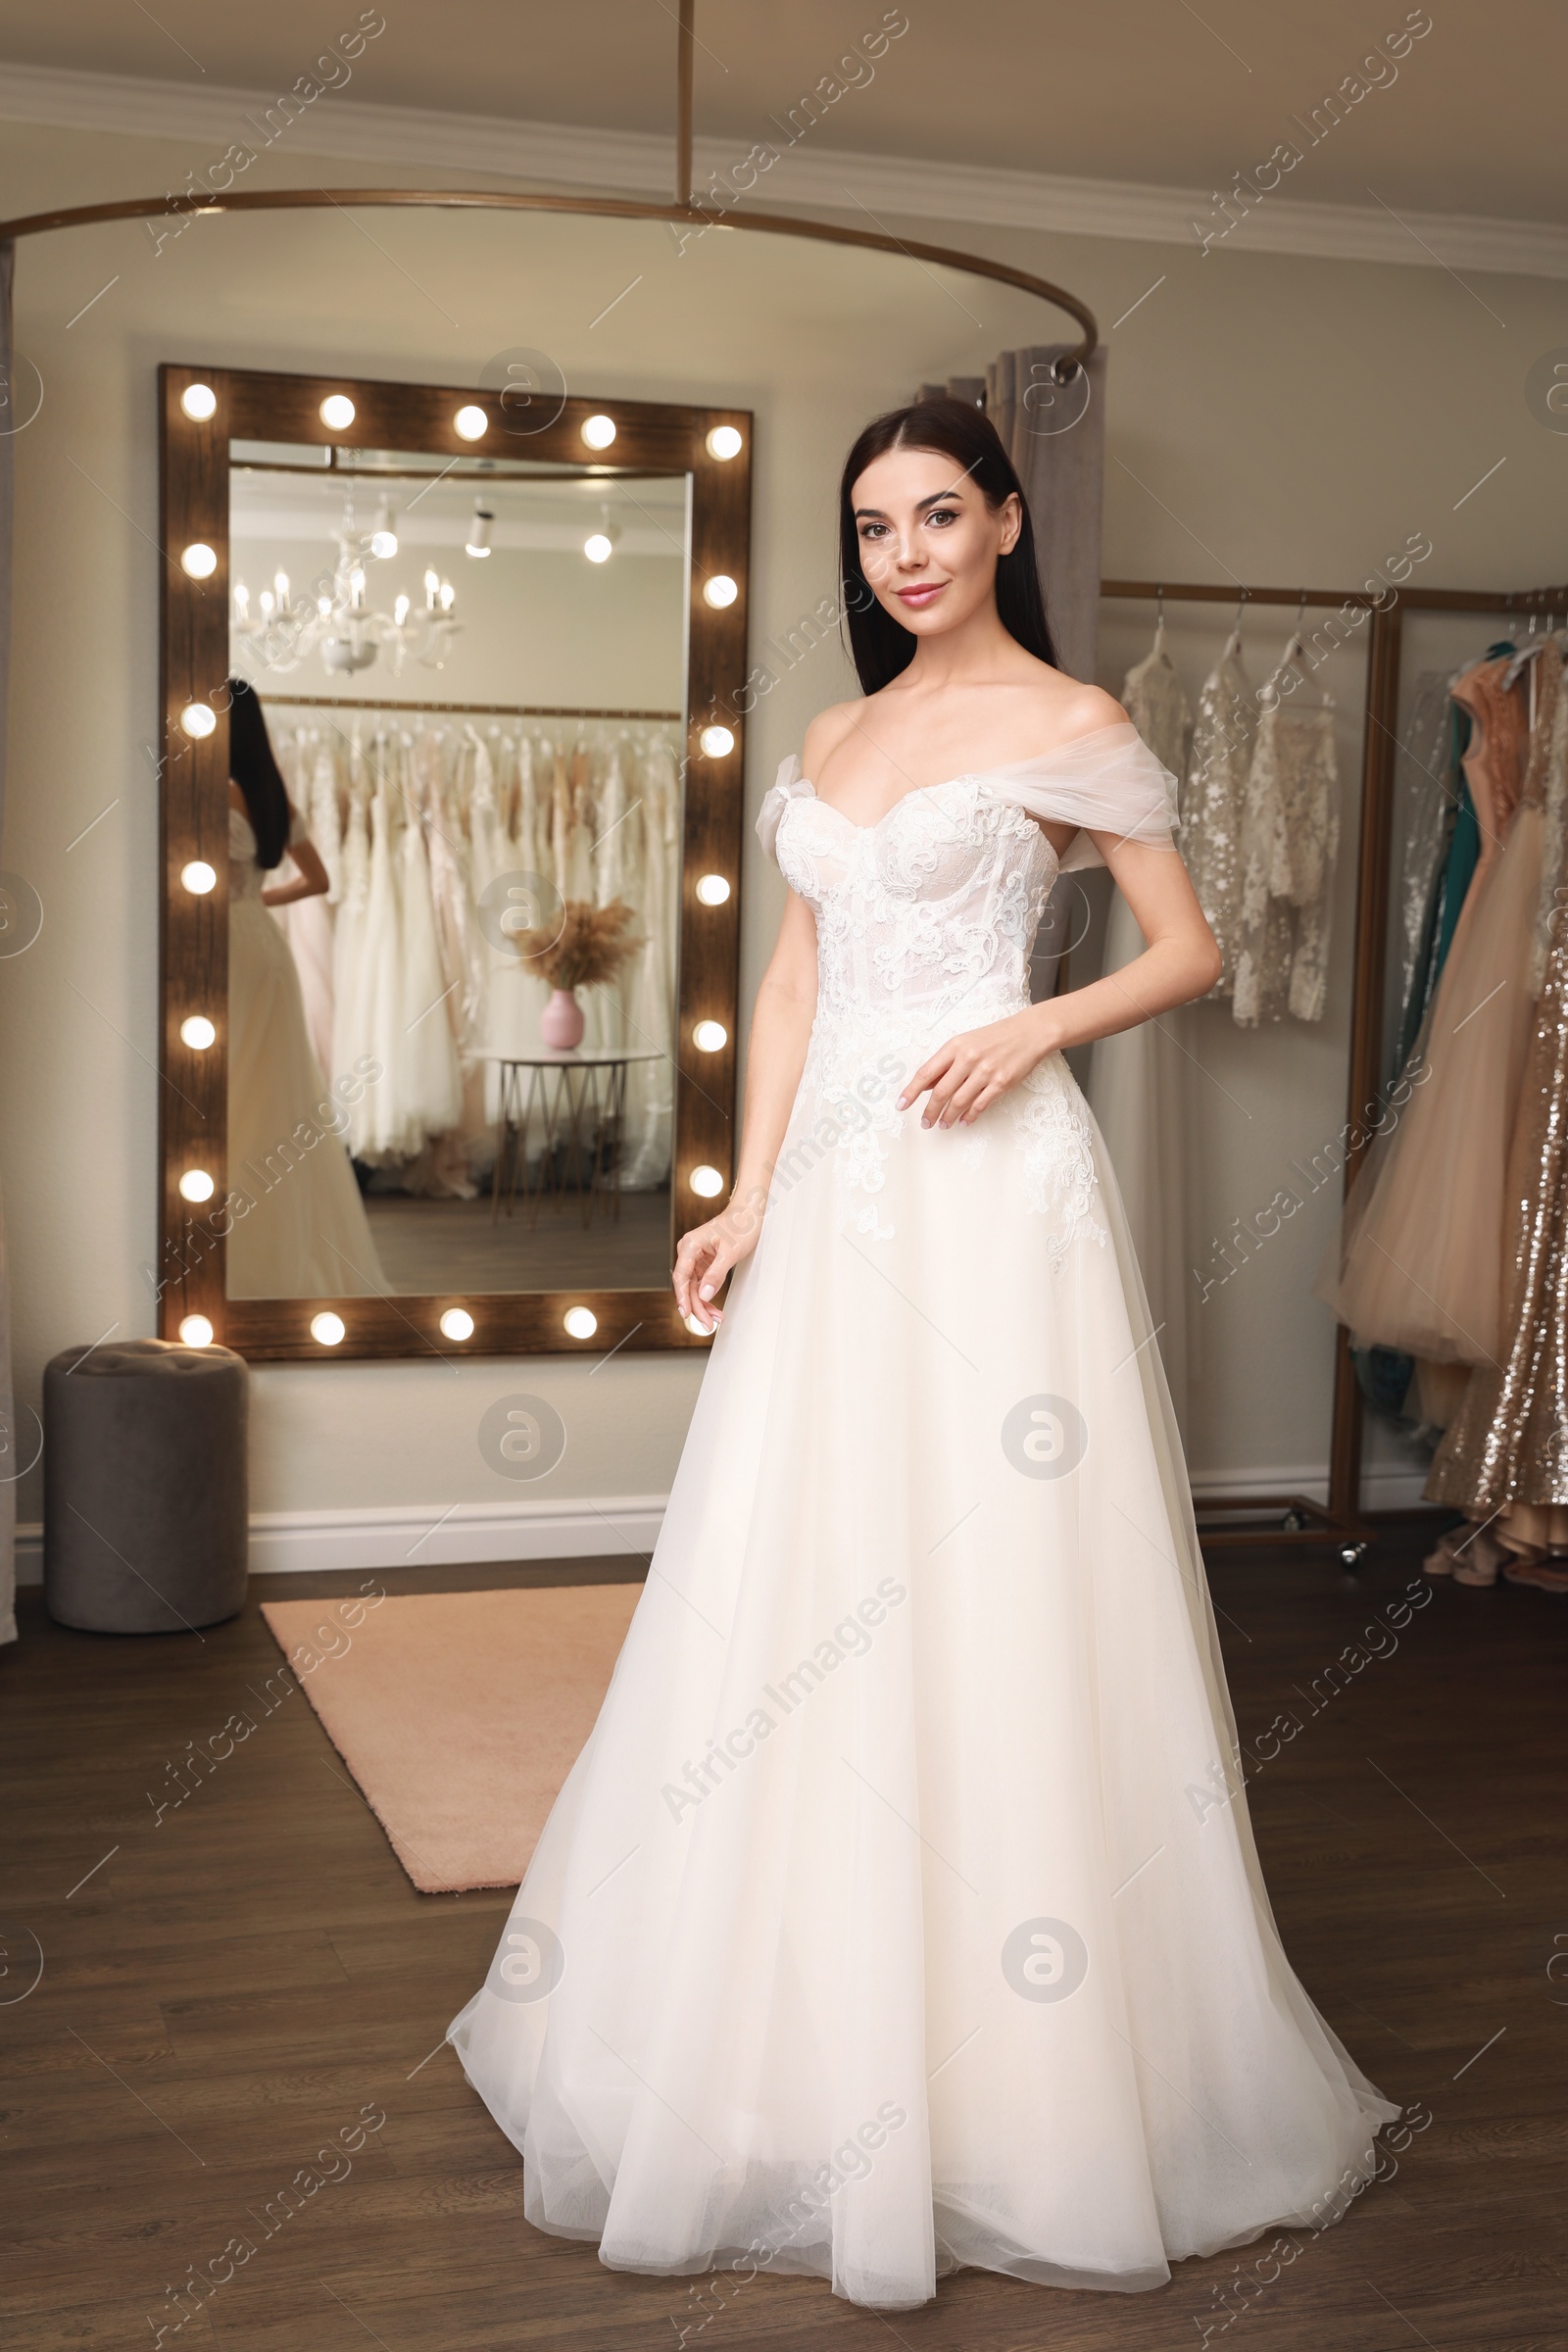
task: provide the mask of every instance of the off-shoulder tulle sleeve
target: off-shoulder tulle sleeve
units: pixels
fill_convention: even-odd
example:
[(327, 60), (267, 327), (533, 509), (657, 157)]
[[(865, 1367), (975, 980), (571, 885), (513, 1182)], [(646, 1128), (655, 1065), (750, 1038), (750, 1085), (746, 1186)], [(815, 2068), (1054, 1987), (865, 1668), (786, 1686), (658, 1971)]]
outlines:
[(1042, 820), (1074, 824), (1082, 828), (1061, 858), (1061, 871), (1079, 870), (1104, 863), (1091, 835), (1100, 834), (1163, 850), (1176, 849), (1177, 780), (1147, 746), (1130, 721), (1096, 729), (1047, 755), (984, 773), (984, 787)]
[(785, 806), (793, 798), (810, 794), (812, 787), (803, 776), (799, 758), (792, 754), (781, 764), (774, 784), (763, 798), (756, 823), (756, 831), (769, 857), (776, 861), (776, 838)]

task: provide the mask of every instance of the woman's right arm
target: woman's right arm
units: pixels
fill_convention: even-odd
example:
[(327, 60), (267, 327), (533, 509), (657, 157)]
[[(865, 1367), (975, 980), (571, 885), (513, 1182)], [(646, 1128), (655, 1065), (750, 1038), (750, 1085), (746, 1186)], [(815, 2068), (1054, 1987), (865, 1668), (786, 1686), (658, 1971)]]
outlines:
[(731, 1269), (752, 1252), (760, 1234), (770, 1183), (804, 1067), (816, 1001), (816, 943), (814, 918), (807, 903), (791, 891), (772, 956), (760, 985), (750, 1030), (741, 1147), (730, 1201), (716, 1217), (685, 1233), (679, 1245), (672, 1279), (678, 1309), (712, 1331), (723, 1318), (714, 1298)]

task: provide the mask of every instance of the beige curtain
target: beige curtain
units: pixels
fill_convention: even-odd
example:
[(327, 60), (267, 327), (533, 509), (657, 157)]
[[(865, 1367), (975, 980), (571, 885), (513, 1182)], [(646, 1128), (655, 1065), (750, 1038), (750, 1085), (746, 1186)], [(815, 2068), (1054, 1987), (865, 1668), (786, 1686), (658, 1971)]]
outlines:
[[(18, 396), (14, 370), (13, 321), (14, 245), (0, 243), (0, 388), (6, 403), (0, 414), (0, 849), (3, 843), (7, 695), (10, 642), (13, 525), (13, 445)], [(24, 1456), (15, 1411), (11, 1359), (9, 1276), (6, 1256), (3, 1203), (0, 1200), (0, 1642), (16, 1640), (15, 1588), (16, 1480)]]

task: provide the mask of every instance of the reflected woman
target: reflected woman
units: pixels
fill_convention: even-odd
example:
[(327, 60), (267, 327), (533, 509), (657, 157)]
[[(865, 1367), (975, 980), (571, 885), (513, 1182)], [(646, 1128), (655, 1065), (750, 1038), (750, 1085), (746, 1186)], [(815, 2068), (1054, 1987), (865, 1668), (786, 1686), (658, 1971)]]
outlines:
[[(1154, 2289), (1177, 2261), (1339, 2217), (1378, 2164), (1377, 2132), (1396, 2116), (1317, 2012), (1282, 1950), (1259, 1865), (1179, 1440), (1112, 1169), (1062, 1053), (1204, 994), (1220, 958), (1173, 843), (1173, 783), (1111, 697), (1055, 666), (1022, 488), (994, 429), (976, 408), (935, 401), (873, 421), (851, 450), (841, 490), (841, 569), (862, 697), (822, 713), (762, 803), (758, 828), (788, 888), (777, 944), (758, 991), (732, 1202), (679, 1244), (674, 1292), (691, 1329), (717, 1331), (649, 1575), (605, 1704), (544, 1831), (486, 1984), (450, 2030), (469, 2078), (524, 2159), (524, 2213), (538, 2228), (596, 2240), (605, 2264), (649, 2273), (808, 2271), (867, 2306), (917, 2306), (961, 2264), (1071, 2288)], [(1031, 1004), (1029, 953), (1057, 873), (1103, 862), (1130, 904), (1148, 948), (1114, 976)]]
[[(271, 748), (260, 703), (248, 681), (229, 678), (229, 935), (228, 1163), (235, 1217), (227, 1240), (227, 1288), (230, 1298), (326, 1298), (382, 1294), (388, 1291), (343, 1137), (348, 1121), (343, 1104), (330, 1096), (311, 1046), (299, 975), (288, 941), (270, 909), (327, 890), (326, 870), (291, 804)], [(296, 878), (269, 882), (288, 853)]]

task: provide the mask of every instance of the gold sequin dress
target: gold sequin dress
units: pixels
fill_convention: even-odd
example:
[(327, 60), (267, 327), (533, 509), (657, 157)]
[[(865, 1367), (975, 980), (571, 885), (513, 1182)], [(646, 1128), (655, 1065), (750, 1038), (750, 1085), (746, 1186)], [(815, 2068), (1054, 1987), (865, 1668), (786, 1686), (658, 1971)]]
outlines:
[(1510, 1158), (1503, 1276), (1507, 1294), (1499, 1360), (1472, 1372), (1459, 1412), (1446, 1434), (1424, 1492), (1428, 1499), (1460, 1507), (1473, 1519), (1494, 1521), (1494, 1532), (1513, 1550), (1528, 1556), (1568, 1550), (1568, 860), (1563, 818), (1568, 807), (1568, 693), (1562, 685), (1561, 638), (1543, 651), (1534, 744), (1544, 744), (1544, 760), (1531, 760), (1532, 776), (1542, 766), (1548, 857), (1542, 892), (1543, 982)]

